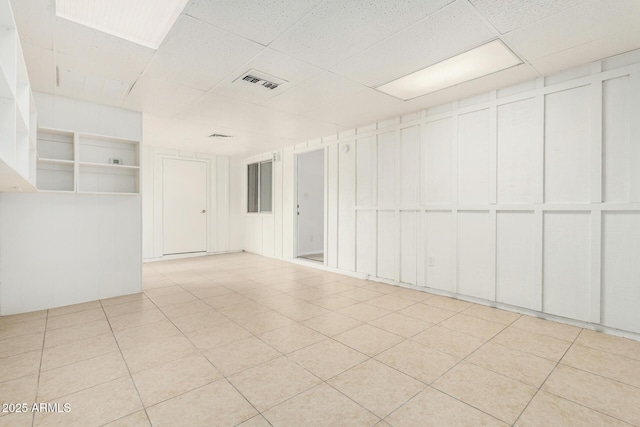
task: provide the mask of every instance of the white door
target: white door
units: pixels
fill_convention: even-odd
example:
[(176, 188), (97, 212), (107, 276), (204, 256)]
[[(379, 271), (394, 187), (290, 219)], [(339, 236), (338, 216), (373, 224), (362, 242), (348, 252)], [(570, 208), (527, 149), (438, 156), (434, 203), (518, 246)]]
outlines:
[(207, 164), (203, 162), (171, 159), (164, 158), (163, 163), (163, 254), (172, 254), (198, 252), (205, 252), (207, 248)]
[(310, 258), (317, 261), (323, 261), (324, 243), (324, 150), (320, 150), (297, 155), (297, 257)]

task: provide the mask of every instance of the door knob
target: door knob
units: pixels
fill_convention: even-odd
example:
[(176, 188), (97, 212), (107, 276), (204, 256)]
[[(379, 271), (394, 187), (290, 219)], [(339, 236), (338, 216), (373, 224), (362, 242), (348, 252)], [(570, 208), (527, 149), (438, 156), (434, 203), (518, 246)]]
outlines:
[(206, 213), (206, 211), (204, 208), (201, 213), (204, 213), (202, 214)]

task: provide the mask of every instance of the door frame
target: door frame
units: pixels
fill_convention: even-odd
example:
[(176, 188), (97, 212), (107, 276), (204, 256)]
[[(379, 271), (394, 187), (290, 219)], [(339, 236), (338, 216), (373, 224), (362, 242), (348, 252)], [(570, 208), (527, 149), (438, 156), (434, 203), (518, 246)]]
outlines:
[(299, 257), (298, 240), (298, 232), (299, 228), (298, 213), (298, 162), (299, 156), (312, 152), (323, 151), (323, 230), (323, 260), (322, 265), (328, 266), (327, 247), (328, 249), (328, 238), (327, 234), (328, 226), (327, 204), (328, 200), (328, 194), (327, 190), (328, 184), (327, 174), (328, 170), (327, 166), (328, 154), (326, 147), (311, 147), (299, 150), (293, 153), (294, 158), (293, 165), (293, 213), (293, 259), (304, 259)]
[[(211, 252), (211, 240), (210, 236), (211, 224), (211, 198), (210, 194), (211, 190), (211, 160), (192, 157), (187, 157), (165, 153), (157, 153), (156, 167), (154, 171), (154, 215), (155, 217), (154, 222), (159, 230), (156, 229), (154, 233), (154, 251), (160, 258), (167, 257), (173, 257), (192, 256)], [(188, 253), (168, 255), (164, 254), (164, 159), (198, 162), (206, 164), (206, 248), (205, 252)]]

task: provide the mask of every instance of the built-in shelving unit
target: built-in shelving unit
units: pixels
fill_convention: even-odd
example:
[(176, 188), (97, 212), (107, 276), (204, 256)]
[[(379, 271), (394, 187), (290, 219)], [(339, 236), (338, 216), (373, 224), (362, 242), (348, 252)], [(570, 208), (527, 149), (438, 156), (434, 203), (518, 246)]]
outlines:
[(0, 71), (0, 191), (36, 191), (35, 182), (35, 152), (36, 148), (32, 138), (35, 131), (35, 109), (25, 63), (18, 35), (9, 2), (5, 0), (0, 0)]
[(114, 194), (131, 195), (140, 194), (140, 142), (121, 138), (55, 129), (40, 128), (38, 132), (37, 145), (38, 155), (37, 164), (38, 174), (37, 186), (40, 191), (73, 192), (84, 194)]

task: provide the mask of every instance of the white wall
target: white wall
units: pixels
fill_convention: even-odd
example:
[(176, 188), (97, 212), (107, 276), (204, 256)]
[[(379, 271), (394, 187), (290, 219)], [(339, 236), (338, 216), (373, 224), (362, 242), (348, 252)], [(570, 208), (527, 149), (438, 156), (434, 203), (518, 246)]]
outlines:
[[(141, 290), (142, 233), (141, 226), (141, 195), (126, 196), (47, 193), (33, 194), (4, 194), (0, 194), (0, 314), (5, 315), (48, 308), (137, 292)], [(142, 135), (141, 113), (51, 95), (35, 93), (39, 126), (140, 140)]]
[(297, 155), (297, 203), (300, 214), (298, 218), (298, 240), (297, 255), (305, 255), (324, 253), (324, 228), (325, 224), (324, 217), (324, 149)]
[(144, 259), (161, 259), (163, 255), (163, 239), (162, 158), (187, 159), (201, 161), (207, 165), (208, 174), (207, 241), (207, 253), (221, 253), (242, 250), (241, 224), (242, 216), (240, 178), (241, 160), (227, 157), (156, 148), (151, 146), (143, 146), (144, 165), (143, 172), (143, 225)]
[(640, 334), (640, 175), (640, 52), (633, 52), (526, 83), (290, 147), (281, 151), (281, 161), (275, 163), (275, 203), (273, 215), (244, 215), (244, 247), (247, 251), (287, 259), (292, 257), (293, 223), (293, 155), (314, 147), (324, 147), (327, 159), (326, 222), (328, 228), (326, 266), (346, 271), (364, 273), (376, 279), (430, 288), (439, 292), (526, 309)]

